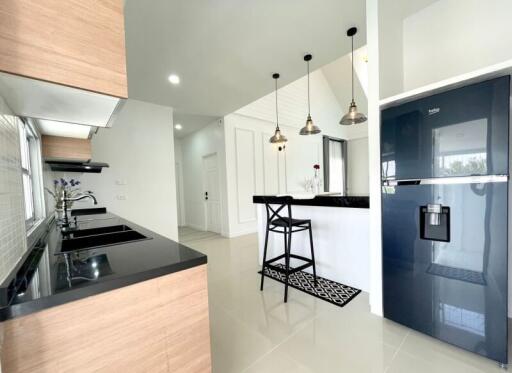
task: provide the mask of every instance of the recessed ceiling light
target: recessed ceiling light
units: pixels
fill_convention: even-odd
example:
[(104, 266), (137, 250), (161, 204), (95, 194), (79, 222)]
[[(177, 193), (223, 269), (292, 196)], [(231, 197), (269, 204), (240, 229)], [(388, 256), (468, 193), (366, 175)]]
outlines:
[(179, 124), (175, 124), (175, 126), (174, 126), (176, 130), (181, 130), (182, 129), (182, 125), (178, 123)]
[(172, 84), (176, 85), (180, 83), (180, 77), (175, 74), (171, 74), (168, 78), (169, 82)]

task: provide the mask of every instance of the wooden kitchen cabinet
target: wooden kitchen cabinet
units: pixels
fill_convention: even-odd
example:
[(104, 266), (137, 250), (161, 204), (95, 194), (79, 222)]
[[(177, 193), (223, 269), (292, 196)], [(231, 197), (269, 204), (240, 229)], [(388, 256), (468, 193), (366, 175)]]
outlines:
[(60, 159), (82, 161), (88, 161), (92, 158), (91, 139), (84, 139), (64, 137), (43, 135), (42, 138), (42, 154), (44, 159)]
[(0, 71), (123, 98), (127, 98), (127, 84), (123, 4), (121, 0), (5, 0), (0, 2)]
[(59, 373), (120, 372), (211, 373), (211, 362), (207, 278), (206, 264), (197, 267), (166, 275), (48, 309), (32, 314), (10, 320), (0, 324), (4, 329), (4, 338), (2, 352), (2, 369), (9, 373)]

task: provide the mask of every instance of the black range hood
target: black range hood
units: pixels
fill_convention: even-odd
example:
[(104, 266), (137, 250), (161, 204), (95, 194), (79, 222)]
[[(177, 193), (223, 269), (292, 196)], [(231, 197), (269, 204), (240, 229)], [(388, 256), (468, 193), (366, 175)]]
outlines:
[(87, 161), (56, 160), (46, 160), (45, 162), (50, 165), (52, 171), (72, 172), (89, 173), (100, 173), (104, 167), (110, 167), (107, 163)]

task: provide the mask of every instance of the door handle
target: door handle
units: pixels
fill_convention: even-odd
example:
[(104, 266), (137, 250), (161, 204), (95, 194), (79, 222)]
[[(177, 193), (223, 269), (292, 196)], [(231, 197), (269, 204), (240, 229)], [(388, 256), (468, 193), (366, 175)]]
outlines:
[(208, 200), (208, 192), (205, 192), (205, 200)]

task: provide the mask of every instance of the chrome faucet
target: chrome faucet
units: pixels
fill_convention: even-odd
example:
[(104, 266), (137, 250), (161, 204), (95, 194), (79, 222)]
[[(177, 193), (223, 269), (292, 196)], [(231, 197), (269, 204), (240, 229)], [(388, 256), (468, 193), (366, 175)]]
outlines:
[(75, 197), (69, 197), (69, 198), (65, 196), (63, 202), (64, 200), (64, 204), (66, 204), (66, 202), (72, 202), (82, 200), (82, 199), (89, 198), (93, 199), (95, 205), (97, 205), (97, 201), (95, 197), (92, 193), (91, 191), (87, 191), (87, 192)]
[(64, 221), (62, 225), (63, 228), (68, 228), (69, 226), (69, 220), (67, 212), (68, 206), (68, 202), (73, 202), (89, 198), (93, 199), (94, 205), (97, 205), (97, 200), (94, 195), (92, 191), (88, 191), (77, 196), (73, 197), (67, 197), (66, 191), (64, 191), (63, 205), (64, 215), (63, 217)]

